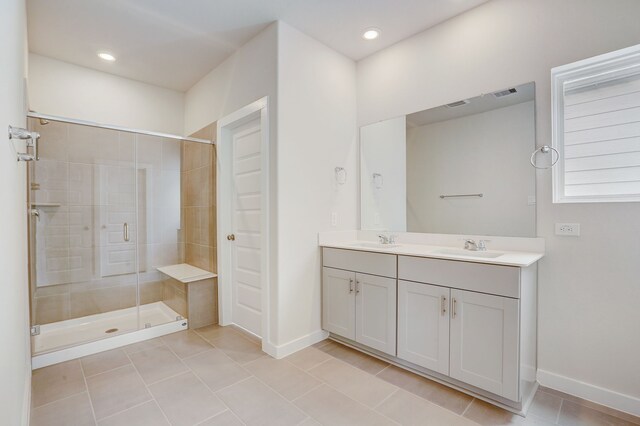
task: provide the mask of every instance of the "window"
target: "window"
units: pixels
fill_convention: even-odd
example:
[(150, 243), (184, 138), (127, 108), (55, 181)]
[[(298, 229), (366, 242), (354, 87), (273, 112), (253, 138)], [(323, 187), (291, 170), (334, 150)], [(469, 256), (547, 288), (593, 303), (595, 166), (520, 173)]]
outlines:
[(559, 159), (553, 170), (553, 203), (606, 202), (619, 202), (640, 201), (640, 45), (621, 50), (552, 69), (552, 128), (553, 146), (558, 150)]

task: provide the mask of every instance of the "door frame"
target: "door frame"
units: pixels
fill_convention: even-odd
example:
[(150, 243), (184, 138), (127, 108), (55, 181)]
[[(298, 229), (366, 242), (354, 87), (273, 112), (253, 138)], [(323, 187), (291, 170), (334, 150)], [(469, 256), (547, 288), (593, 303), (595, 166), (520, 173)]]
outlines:
[(230, 233), (232, 226), (232, 186), (233, 182), (232, 171), (232, 131), (238, 127), (258, 118), (260, 119), (261, 141), (261, 168), (262, 172), (261, 189), (261, 261), (261, 325), (263, 350), (268, 344), (269, 340), (270, 308), (270, 258), (269, 254), (270, 234), (270, 224), (269, 206), (270, 190), (269, 181), (270, 177), (269, 160), (269, 126), (268, 95), (218, 120), (216, 144), (217, 154), (217, 165), (216, 169), (217, 183), (217, 246), (219, 325), (226, 325), (233, 324), (232, 317), (232, 265), (231, 251), (227, 249), (229, 243), (226, 239), (226, 235)]

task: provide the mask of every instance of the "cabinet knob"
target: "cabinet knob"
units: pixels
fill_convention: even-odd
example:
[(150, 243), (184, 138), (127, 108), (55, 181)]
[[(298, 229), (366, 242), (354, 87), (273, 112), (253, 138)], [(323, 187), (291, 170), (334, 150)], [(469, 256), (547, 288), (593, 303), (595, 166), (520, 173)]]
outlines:
[(235, 241), (235, 236), (234, 234), (230, 234), (226, 236), (227, 240), (231, 241)]

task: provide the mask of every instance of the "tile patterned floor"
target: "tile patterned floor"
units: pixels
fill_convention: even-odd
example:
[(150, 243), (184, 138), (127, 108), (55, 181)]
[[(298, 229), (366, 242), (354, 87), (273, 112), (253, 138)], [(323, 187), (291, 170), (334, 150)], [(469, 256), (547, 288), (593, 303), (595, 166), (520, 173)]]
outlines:
[(72, 426), (95, 425), (105, 426), (278, 425), (452, 425), (627, 425), (640, 424), (640, 419), (618, 413), (551, 390), (538, 391), (527, 419), (519, 417), (427, 379), (417, 376), (334, 342), (325, 341), (281, 360), (275, 360), (262, 353), (256, 342), (230, 327), (209, 326), (195, 331), (186, 331), (33, 371), (31, 426)]

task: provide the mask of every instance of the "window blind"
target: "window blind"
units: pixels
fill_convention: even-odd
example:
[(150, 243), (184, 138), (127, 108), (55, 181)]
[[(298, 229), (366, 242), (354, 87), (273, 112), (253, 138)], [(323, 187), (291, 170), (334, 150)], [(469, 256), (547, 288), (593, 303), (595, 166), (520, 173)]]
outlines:
[(554, 86), (556, 102), (554, 122), (554, 143), (560, 154), (558, 176), (554, 176), (554, 202), (640, 201), (640, 55), (636, 55), (631, 62), (627, 56), (623, 61), (608, 62), (604, 64), (585, 64), (561, 76)]

